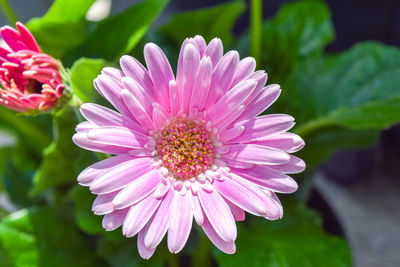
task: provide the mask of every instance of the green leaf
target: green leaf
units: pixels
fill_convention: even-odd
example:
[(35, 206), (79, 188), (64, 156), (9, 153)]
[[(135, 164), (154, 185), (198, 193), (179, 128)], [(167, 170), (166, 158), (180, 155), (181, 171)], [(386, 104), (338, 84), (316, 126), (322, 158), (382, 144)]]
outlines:
[(308, 60), (298, 65), (288, 81), (286, 95), (284, 99), (288, 112), (296, 116), (296, 120), (300, 125), (296, 128), (298, 133), (305, 135), (320, 128), (334, 125), (357, 130), (362, 129), (381, 129), (386, 128), (400, 120), (400, 62), (400, 49), (383, 45), (378, 43), (367, 42), (358, 44), (348, 51), (337, 55), (315, 60)]
[(160, 28), (161, 31), (178, 45), (180, 45), (185, 38), (189, 37), (193, 37), (196, 35), (201, 35), (208, 41), (216, 37), (222, 39), (224, 45), (227, 46), (231, 45), (233, 41), (232, 29), (236, 20), (245, 10), (245, 5), (244, 1), (233, 1), (233, 2), (212, 7), (180, 13), (172, 17), (171, 21)]
[(12, 214), (4, 218), (0, 221), (0, 242), (5, 252), (17, 267), (36, 266), (97, 266), (101, 263), (93, 252), (89, 240), (79, 233), (72, 222), (69, 218), (70, 213), (70, 209), (65, 206), (50, 208), (38, 208), (27, 210), (22, 210)]
[(51, 187), (69, 184), (75, 181), (78, 174), (78, 170), (82, 169), (83, 162), (86, 158), (88, 154), (83, 150), (79, 149), (72, 141), (72, 137), (75, 132), (75, 127), (78, 122), (74, 111), (74, 107), (66, 106), (54, 115), (54, 140), (43, 152), (43, 157), (42, 162), (33, 179), (34, 186), (32, 193), (36, 194)]
[(104, 236), (100, 237), (97, 241), (97, 251), (103, 258), (107, 260), (108, 264), (112, 267), (144, 267), (148, 266), (155, 267), (160, 267), (165, 266), (162, 256), (163, 256), (163, 253), (170, 253), (166, 251), (165, 243), (161, 243), (152, 257), (148, 260), (143, 260), (139, 255), (136, 244), (137, 242), (136, 238), (127, 238), (118, 233), (120, 238), (115, 238), (111, 239)]
[(104, 233), (105, 231), (102, 227), (102, 217), (100, 216), (94, 215), (91, 209), (94, 199), (95, 201), (95, 196), (86, 188), (78, 186), (73, 189), (72, 195), (75, 205), (75, 219), (76, 223), (79, 228), (87, 233), (92, 234)]
[(262, 218), (256, 218), (248, 223), (250, 224), (245, 227), (242, 223), (238, 224), (238, 237), (236, 241), (237, 252), (232, 255), (228, 255), (216, 250), (214, 250), (217, 261), (221, 267), (264, 266), (351, 266), (351, 260), (349, 247), (343, 239), (329, 235), (321, 229), (321, 220), (317, 213), (300, 204), (291, 203), (291, 205), (285, 205), (285, 214), (282, 220), (276, 221), (268, 221)]
[(76, 61), (70, 70), (70, 78), (71, 80), (73, 93), (81, 100), (84, 102), (95, 102), (99, 95), (95, 89), (94, 91), (93, 81), (101, 71), (105, 64), (104, 60), (100, 59), (81, 58)]
[(84, 47), (86, 56), (92, 56), (101, 57), (111, 61), (132, 50), (146, 32), (152, 23), (159, 15), (169, 0), (146, 0), (127, 9), (123, 12), (99, 22), (95, 31), (92, 33)]
[(95, 0), (88, 0), (84, 1), (78, 0), (56, 0), (46, 14), (41, 18), (32, 18), (27, 24), (27, 26), (33, 34), (43, 51), (57, 58), (62, 58), (66, 53), (68, 51), (82, 44), (86, 39), (86, 33), (87, 21), (85, 20), (85, 16), (88, 10)]
[(306, 0), (283, 5), (275, 17), (265, 22), (263, 26), (262, 49), (262, 62), (257, 64), (263, 69), (267, 69), (270, 79), (279, 83), (290, 73), (294, 63), (300, 59), (315, 57), (321, 55), (325, 46), (334, 39), (334, 32), (330, 17), (329, 9), (326, 4), (321, 1), (313, 0)]

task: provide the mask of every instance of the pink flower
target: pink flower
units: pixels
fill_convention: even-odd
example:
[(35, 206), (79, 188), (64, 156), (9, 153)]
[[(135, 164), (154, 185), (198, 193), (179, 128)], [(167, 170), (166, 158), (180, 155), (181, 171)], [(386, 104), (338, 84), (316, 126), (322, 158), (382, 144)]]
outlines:
[(1, 37), (7, 44), (10, 49), (0, 47), (0, 83), (2, 88), (0, 88), (0, 104), (11, 109), (22, 112), (37, 110), (45, 111), (53, 108), (57, 101), (62, 95), (64, 88), (59, 72), (59, 67), (57, 61), (49, 55), (40, 52), (40, 49), (35, 39), (26, 27), (22, 23), (18, 22), (16, 24), (18, 31), (8, 26), (2, 27), (0, 30)]
[(275, 221), (283, 216), (282, 205), (274, 192), (291, 193), (297, 190), (297, 183), (286, 174), (302, 172), (306, 166), (302, 160), (289, 154), (300, 150), (305, 144), (299, 136), (287, 132), (294, 124), (294, 117), (282, 114), (257, 116), (272, 104), (278, 97), (281, 91), (279, 85), (264, 86), (268, 76), (262, 71), (255, 71), (256, 62), (252, 57), (239, 60), (239, 54), (234, 50), (223, 55), (223, 47), (220, 39), (214, 39), (207, 45), (201, 36), (184, 40), (179, 57), (176, 79), (166, 57), (159, 47), (151, 43), (145, 46), (144, 55), (148, 70), (131, 56), (123, 56), (120, 61), (122, 71), (114, 68), (105, 68), (94, 82), (96, 88), (119, 112), (94, 104), (83, 104), (80, 111), (87, 120), (79, 124), (73, 139), (78, 146), (94, 151), (116, 155), (90, 166), (79, 175), (78, 180), (81, 185), (88, 186), (97, 197), (93, 204), (93, 212), (98, 215), (104, 215), (103, 226), (108, 232), (122, 226), (122, 233), (129, 238), (138, 234), (138, 251), (143, 258), (149, 258), (168, 231), (168, 249), (173, 253), (179, 252), (184, 246), (191, 230), (193, 217), (213, 243), (225, 253), (235, 253), (236, 221), (245, 220), (245, 211)]

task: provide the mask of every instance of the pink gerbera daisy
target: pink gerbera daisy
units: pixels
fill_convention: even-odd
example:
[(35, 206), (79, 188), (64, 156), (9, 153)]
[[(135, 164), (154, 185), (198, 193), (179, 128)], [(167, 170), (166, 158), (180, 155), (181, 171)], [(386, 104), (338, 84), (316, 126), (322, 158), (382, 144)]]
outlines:
[(169, 251), (178, 253), (184, 246), (191, 230), (193, 217), (213, 243), (225, 253), (235, 253), (236, 221), (244, 220), (244, 211), (273, 220), (281, 218), (283, 214), (282, 206), (274, 192), (291, 193), (297, 190), (297, 183), (285, 174), (302, 172), (306, 166), (302, 160), (289, 154), (301, 149), (305, 143), (299, 136), (285, 132), (295, 125), (292, 116), (281, 114), (257, 116), (272, 104), (278, 97), (281, 91), (279, 85), (265, 86), (267, 75), (262, 71), (255, 71), (255, 61), (252, 57), (240, 60), (237, 51), (230, 51), (224, 55), (221, 40), (216, 38), (207, 45), (201, 35), (185, 40), (180, 51), (176, 79), (165, 55), (159, 47), (151, 43), (145, 45), (144, 52), (147, 69), (131, 56), (123, 56), (120, 61), (122, 71), (114, 68), (105, 68), (94, 82), (96, 88), (119, 112), (94, 104), (83, 104), (80, 111), (87, 120), (79, 124), (73, 139), (78, 146), (94, 151), (116, 155), (88, 167), (79, 175), (78, 180), (81, 185), (88, 186), (97, 197), (93, 204), (93, 212), (98, 215), (104, 215), (103, 226), (106, 230), (113, 230), (121, 226), (123, 234), (128, 237), (138, 234), (138, 251), (143, 258), (150, 258), (167, 231)]
[(9, 48), (0, 47), (0, 82), (1, 86), (0, 91), (0, 104), (8, 108), (18, 111), (25, 112), (35, 110), (47, 111), (54, 107), (57, 101), (62, 95), (64, 90), (64, 86), (60, 75), (58, 63), (55, 59), (41, 51), (34, 37), (22, 23), (18, 22), (16, 24), (18, 31), (8, 26), (2, 27), (0, 33), (2, 38)]

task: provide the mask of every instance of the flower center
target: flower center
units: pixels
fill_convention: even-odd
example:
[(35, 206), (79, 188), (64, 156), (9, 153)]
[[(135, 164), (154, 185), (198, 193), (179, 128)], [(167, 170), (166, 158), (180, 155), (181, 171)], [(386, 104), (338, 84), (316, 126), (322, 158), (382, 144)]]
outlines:
[(25, 92), (29, 94), (35, 94), (33, 93), (40, 94), (42, 90), (42, 87), (43, 83), (41, 83), (34, 79), (29, 79), (25, 87)]
[(176, 120), (166, 127), (160, 132), (160, 136), (157, 142), (156, 151), (161, 160), (164, 167), (168, 169), (170, 175), (177, 179), (188, 179), (196, 176), (204, 172), (211, 167), (214, 162), (215, 150), (214, 146), (211, 140), (211, 135), (204, 125), (198, 124), (193, 121)]

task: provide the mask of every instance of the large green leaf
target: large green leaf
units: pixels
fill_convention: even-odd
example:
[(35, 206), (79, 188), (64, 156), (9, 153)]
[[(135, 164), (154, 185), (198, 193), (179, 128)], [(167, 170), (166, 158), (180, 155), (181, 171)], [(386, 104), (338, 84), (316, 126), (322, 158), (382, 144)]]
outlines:
[(86, 39), (86, 33), (87, 21), (85, 20), (85, 16), (88, 10), (95, 0), (87, 0), (83, 1), (79, 0), (56, 0), (46, 14), (41, 18), (34, 18), (29, 21), (27, 25), (35, 37), (44, 52), (48, 53), (57, 58), (62, 58), (66, 53), (68, 51), (82, 44)]
[(54, 134), (53, 141), (43, 152), (43, 157), (42, 162), (33, 179), (34, 184), (33, 193), (38, 193), (54, 186), (65, 185), (75, 181), (78, 174), (78, 171), (82, 169), (82, 165), (85, 165), (86, 160), (90, 160), (89, 154), (83, 150), (78, 148), (72, 141), (72, 136), (75, 132), (75, 127), (78, 122), (76, 113), (71, 106), (66, 106), (54, 115)]
[(400, 49), (373, 42), (359, 43), (348, 51), (336, 55), (317, 58), (297, 62), (291, 74), (284, 85), (281, 97), (278, 101), (275, 108), (281, 112), (289, 113), (295, 117), (297, 122), (296, 132), (306, 139), (306, 146), (300, 154), (306, 155), (306, 162), (311, 158), (311, 165), (317, 163), (339, 148), (345, 146), (356, 146), (370, 144), (378, 135), (378, 131), (387, 128), (400, 121)]
[(322, 1), (312, 0), (305, 0), (283, 5), (275, 17), (265, 22), (263, 26), (262, 39), (262, 61), (257, 63), (261, 70), (265, 68), (268, 72), (270, 79), (279, 83), (289, 74), (295, 62), (300, 59), (314, 57), (322, 54), (324, 48), (334, 37), (334, 32), (330, 18), (330, 13), (328, 7)]
[(70, 211), (66, 206), (62, 206), (55, 208), (38, 208), (27, 210), (22, 210), (3, 218), (0, 222), (0, 242), (4, 251), (15, 267), (38, 266), (98, 266), (99, 262), (96, 255), (91, 249), (90, 243), (74, 226), (73, 222), (69, 219)]
[(180, 13), (171, 18), (170, 22), (160, 28), (162, 32), (175, 42), (179, 46), (185, 38), (197, 35), (201, 35), (208, 41), (216, 37), (221, 38), (225, 46), (228, 46), (232, 44), (233, 39), (231, 31), (236, 20), (243, 12), (245, 9), (245, 3), (242, 1), (233, 1), (233, 2), (208, 8)]
[(102, 217), (100, 216), (94, 215), (91, 209), (93, 202), (95, 199), (95, 195), (91, 194), (88, 189), (80, 186), (78, 186), (73, 189), (72, 196), (74, 201), (75, 207), (75, 219), (76, 223), (79, 228), (87, 233), (92, 234), (97, 234), (106, 232), (102, 227)]
[(290, 77), (286, 86), (288, 91), (283, 91), (283, 100), (288, 112), (295, 115), (298, 123), (297, 132), (304, 135), (321, 128), (335, 125), (353, 129), (381, 129), (386, 128), (400, 120), (400, 49), (370, 42), (358, 44), (348, 51), (338, 55), (314, 60), (308, 60), (298, 65)]
[(121, 13), (99, 22), (96, 29), (90, 36), (87, 43), (83, 46), (85, 56), (95, 56), (104, 58), (111, 61), (117, 58), (133, 49), (147, 31), (151, 24), (159, 15), (169, 0), (146, 0), (127, 9)]
[(101, 71), (104, 66), (104, 60), (100, 59), (81, 58), (76, 61), (70, 70), (70, 78), (73, 92), (81, 101), (86, 102), (96, 102), (96, 99), (100, 96), (94, 88), (93, 81)]
[(329, 235), (321, 229), (321, 220), (317, 213), (299, 204), (293, 204), (285, 206), (285, 214), (282, 220), (269, 222), (262, 218), (255, 219), (245, 226), (240, 222), (238, 226), (238, 237), (236, 242), (237, 250), (234, 255), (228, 255), (216, 250), (214, 250), (217, 261), (221, 267), (235, 267), (250, 266), (254, 267), (275, 266), (351, 266), (350, 250), (346, 242), (341, 238)]

